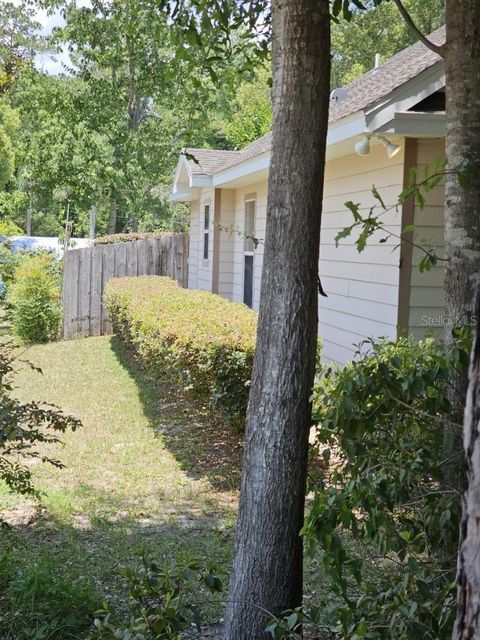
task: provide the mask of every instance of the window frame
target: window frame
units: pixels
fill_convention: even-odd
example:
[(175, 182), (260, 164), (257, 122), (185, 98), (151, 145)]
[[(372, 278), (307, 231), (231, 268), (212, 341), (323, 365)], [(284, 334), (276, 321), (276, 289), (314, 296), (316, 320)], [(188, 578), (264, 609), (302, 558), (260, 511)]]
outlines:
[[(252, 249), (247, 249), (247, 243), (249, 239), (246, 234), (251, 232), (253, 237), (255, 237), (255, 233), (257, 210), (257, 199), (256, 194), (245, 196), (244, 205), (244, 223), (243, 256), (242, 264), (243, 296), (242, 296), (244, 304), (253, 308), (254, 294), (255, 259), (255, 243), (251, 240)], [(246, 258), (251, 256), (251, 271), (252, 275), (251, 290), (251, 306), (245, 299), (245, 289), (246, 281), (245, 277), (246, 271)], [(253, 229), (251, 230), (247, 229), (248, 219), (247, 217), (248, 205), (253, 202)]]
[(209, 259), (210, 247), (210, 226), (211, 204), (210, 202), (203, 202), (203, 228), (202, 239), (203, 237), (202, 249), (203, 261), (207, 263)]

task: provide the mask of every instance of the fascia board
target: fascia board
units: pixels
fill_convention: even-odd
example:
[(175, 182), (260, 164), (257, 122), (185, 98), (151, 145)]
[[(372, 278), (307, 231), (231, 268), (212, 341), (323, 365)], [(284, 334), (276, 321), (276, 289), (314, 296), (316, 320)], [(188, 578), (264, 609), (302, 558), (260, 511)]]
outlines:
[(398, 112), (394, 114), (394, 118), (377, 130), (378, 132), (407, 137), (428, 138), (441, 138), (445, 136), (446, 132), (446, 117), (444, 113), (405, 112)]
[(395, 118), (395, 113), (400, 112), (405, 112), (429, 96), (445, 87), (445, 70), (443, 62), (439, 62), (434, 65), (400, 87), (391, 93), (387, 100), (383, 99), (371, 105), (365, 111), (367, 127), (371, 131), (377, 131), (387, 123)]

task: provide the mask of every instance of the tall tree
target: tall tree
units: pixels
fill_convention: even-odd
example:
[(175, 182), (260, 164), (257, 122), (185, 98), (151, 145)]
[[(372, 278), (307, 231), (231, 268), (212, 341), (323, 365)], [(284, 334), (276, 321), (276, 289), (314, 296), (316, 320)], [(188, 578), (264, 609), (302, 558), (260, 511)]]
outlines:
[(224, 639), (246, 640), (265, 637), (266, 612), (276, 615), (301, 603), (303, 590), (303, 558), (300, 531), (303, 525), (308, 441), (311, 418), (310, 398), (315, 368), (317, 333), (317, 292), (319, 247), (329, 95), (330, 63), (329, 0), (274, 0), (272, 4), (273, 144), (269, 184), (265, 246), (256, 352), (247, 417), (244, 460), (233, 570), (224, 633)]
[(479, 429), (480, 419), (480, 289), (477, 289), (475, 316), (476, 327), (470, 367), (470, 377), (465, 414), (464, 443), (466, 457), (468, 486), (463, 501), (463, 511), (461, 525), (461, 542), (458, 559), (458, 583), (457, 616), (452, 640), (474, 640), (480, 637), (480, 501), (480, 433)]

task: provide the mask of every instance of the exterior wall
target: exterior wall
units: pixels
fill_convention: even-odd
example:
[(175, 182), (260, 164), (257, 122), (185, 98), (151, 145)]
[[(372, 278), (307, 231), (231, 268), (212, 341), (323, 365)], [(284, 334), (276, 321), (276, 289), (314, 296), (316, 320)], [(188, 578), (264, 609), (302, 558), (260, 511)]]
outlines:
[[(353, 357), (358, 344), (367, 337), (397, 337), (397, 320), (400, 253), (395, 247), (398, 243), (397, 238), (389, 238), (384, 244), (385, 233), (377, 233), (370, 237), (364, 251), (359, 253), (354, 244), (359, 232), (354, 230), (349, 238), (340, 240), (339, 247), (335, 247), (335, 235), (354, 221), (352, 215), (347, 209), (345, 202), (350, 200), (361, 205), (362, 215), (367, 215), (370, 207), (376, 205), (375, 214), (382, 212), (371, 192), (372, 186), (376, 186), (387, 208), (396, 203), (403, 188), (403, 174), (404, 154), (403, 150), (392, 159), (388, 160), (383, 146), (374, 146), (370, 155), (366, 157), (353, 155), (328, 162), (326, 168), (319, 271), (323, 287), (328, 296), (319, 298), (319, 333), (322, 339), (324, 359), (344, 363)], [(387, 229), (398, 235), (401, 229), (401, 212), (393, 208), (382, 216)]]
[[(405, 148), (391, 160), (387, 159), (384, 146), (373, 146), (370, 156), (362, 157), (355, 154), (328, 162), (326, 168), (319, 270), (323, 287), (329, 297), (319, 299), (319, 333), (322, 339), (324, 359), (343, 364), (354, 356), (358, 344), (368, 337), (396, 337), (399, 323), (400, 267), (400, 252), (397, 246), (402, 227), (402, 210), (395, 207), (404, 184)], [(253, 307), (258, 310), (266, 222), (267, 180), (236, 189), (222, 189), (217, 197), (220, 207), (219, 224), (232, 230), (214, 231), (215, 192), (210, 189), (202, 189), (199, 201), (192, 204), (190, 239), (189, 286), (209, 290), (217, 286), (219, 294), (238, 302), (243, 302), (244, 258), (245, 200), (254, 194), (256, 201), (255, 237), (259, 240), (254, 257)], [(434, 324), (441, 322), (443, 310), (443, 268), (441, 264), (422, 274), (416, 268), (422, 253), (413, 248), (410, 258), (412, 265), (407, 287), (405, 323), (415, 337), (440, 331)], [(360, 254), (354, 244), (358, 236), (358, 230), (335, 246), (335, 235), (354, 221), (345, 204), (348, 199), (360, 204), (364, 216), (373, 205), (377, 216), (382, 209), (371, 193), (374, 184), (389, 210), (382, 216), (386, 228), (397, 235), (383, 242), (386, 233), (377, 233), (369, 238), (366, 249)], [(439, 257), (443, 254), (443, 188), (440, 184), (428, 194), (426, 207), (422, 210), (416, 205), (414, 209), (415, 241), (424, 246), (436, 246)], [(419, 140), (415, 157), (422, 175), (424, 165), (431, 164), (444, 154), (443, 140)], [(203, 261), (203, 206), (209, 202), (211, 206), (210, 222), (211, 226), (209, 260)], [(214, 233), (218, 233), (218, 285), (212, 281)]]
[(188, 288), (198, 288), (198, 273), (199, 251), (199, 202), (198, 200), (191, 203), (190, 210), (189, 248), (188, 271)]
[[(196, 288), (212, 291), (212, 274), (214, 234), (214, 189), (202, 189), (200, 194), (199, 207), (197, 243), (196, 242), (197, 250), (197, 283)], [(204, 226), (204, 208), (208, 203), (210, 207), (209, 227), (210, 231), (209, 246), (209, 255), (208, 260), (203, 260)]]
[(235, 235), (234, 229), (235, 227), (235, 191), (231, 189), (220, 189), (217, 200), (219, 207), (219, 211), (215, 210), (215, 219), (221, 227), (215, 227), (215, 233), (217, 237), (218, 247), (218, 294), (229, 299), (233, 299), (234, 263)]
[[(421, 273), (417, 266), (423, 254), (420, 249), (414, 247), (412, 253), (412, 261), (409, 302), (409, 329), (411, 334), (418, 338), (428, 335), (441, 335), (443, 330), (444, 314), (444, 266), (441, 261), (428, 272)], [(435, 249), (436, 254), (441, 258), (444, 254), (444, 184), (439, 184), (426, 194), (426, 206), (422, 209), (416, 204), (414, 211), (414, 241), (422, 247)], [(422, 178), (425, 165), (431, 165), (437, 160), (445, 155), (444, 139), (439, 140), (418, 140), (417, 157), (418, 175)]]
[(245, 202), (246, 198), (254, 195), (256, 202), (255, 229), (255, 236), (258, 240), (258, 244), (255, 249), (254, 258), (253, 309), (259, 309), (261, 275), (263, 262), (264, 241), (265, 235), (267, 197), (268, 185), (266, 180), (235, 190), (235, 209), (234, 226), (236, 230), (234, 237), (234, 248), (233, 301), (243, 302), (244, 266), (244, 256)]

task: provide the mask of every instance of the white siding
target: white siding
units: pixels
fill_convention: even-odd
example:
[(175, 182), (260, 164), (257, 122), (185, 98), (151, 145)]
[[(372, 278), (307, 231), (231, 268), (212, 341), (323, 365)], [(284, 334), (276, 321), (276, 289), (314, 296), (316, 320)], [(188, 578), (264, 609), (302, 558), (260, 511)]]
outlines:
[[(214, 227), (213, 223), (214, 213), (214, 189), (202, 189), (200, 197), (199, 226), (198, 239), (197, 248), (198, 246), (197, 269), (198, 274), (197, 279), (197, 288), (209, 291), (212, 291), (212, 269), (213, 247), (213, 231)], [(210, 206), (209, 227), (210, 231), (209, 244), (209, 256), (208, 260), (203, 260), (204, 236), (204, 208), (208, 203)]]
[[(385, 237), (385, 233), (377, 233), (369, 239), (365, 250), (359, 254), (354, 244), (359, 232), (354, 230), (351, 237), (341, 240), (338, 247), (335, 246), (335, 235), (354, 220), (344, 203), (349, 200), (360, 204), (363, 215), (367, 214), (370, 207), (377, 204), (371, 192), (372, 186), (376, 186), (387, 207), (395, 204), (402, 189), (403, 179), (403, 151), (391, 160), (387, 159), (384, 147), (374, 146), (368, 158), (353, 155), (328, 162), (326, 168), (319, 269), (323, 287), (329, 297), (319, 299), (319, 331), (323, 344), (324, 359), (344, 363), (353, 357), (359, 342), (368, 337), (395, 337), (397, 332), (397, 316), (399, 273), (399, 250), (394, 248), (398, 240), (391, 237), (385, 244), (379, 241)], [(387, 229), (398, 234), (401, 228), (401, 212), (394, 209), (382, 216)], [(381, 213), (381, 207), (376, 207), (376, 214)]]
[(218, 291), (219, 295), (232, 299), (233, 295), (234, 263), (235, 233), (235, 190), (229, 189), (222, 189), (220, 196), (220, 212), (219, 221), (220, 229), (216, 229), (215, 233), (219, 233), (219, 270)]
[(198, 288), (198, 267), (199, 253), (198, 255), (199, 247), (199, 201), (195, 201), (191, 203), (190, 212), (189, 246), (188, 273), (188, 288)]
[[(418, 264), (423, 255), (420, 249), (414, 248), (412, 256), (412, 266), (409, 305), (409, 329), (411, 334), (418, 338), (430, 334), (439, 335), (443, 332), (444, 310), (444, 265), (441, 261), (428, 272), (421, 273), (418, 268)], [(439, 185), (426, 194), (426, 205), (422, 210), (417, 204), (414, 213), (414, 241), (421, 246), (434, 249), (439, 258), (444, 256), (444, 185)], [(425, 166), (432, 166), (434, 162), (445, 155), (444, 139), (440, 140), (418, 140), (417, 155), (418, 176), (423, 179)]]

